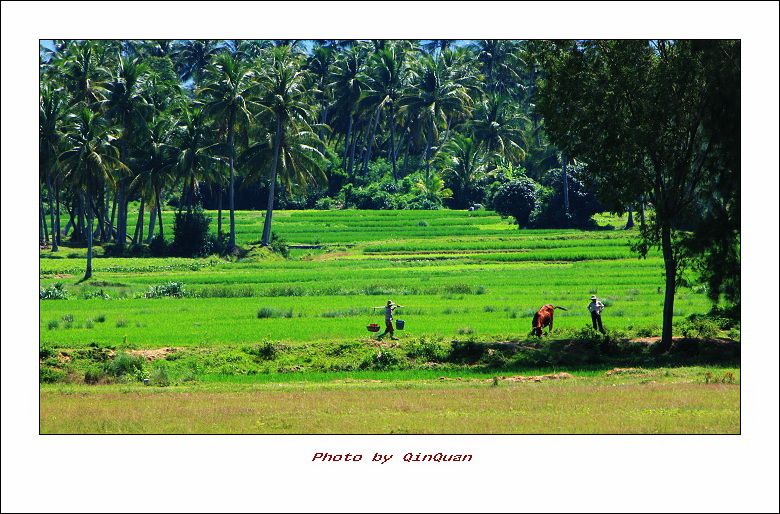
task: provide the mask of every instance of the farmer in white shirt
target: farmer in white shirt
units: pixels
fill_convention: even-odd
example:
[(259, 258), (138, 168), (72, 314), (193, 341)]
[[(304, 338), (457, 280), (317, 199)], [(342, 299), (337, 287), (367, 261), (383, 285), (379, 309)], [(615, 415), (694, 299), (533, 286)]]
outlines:
[[(387, 305), (384, 307), (385, 311), (385, 315), (386, 329), (383, 333), (378, 336), (378, 340), (388, 333), (390, 333), (391, 339), (396, 340), (398, 339), (393, 336), (394, 332), (392, 313), (396, 308), (403, 307), (399, 305), (395, 304), (390, 300), (388, 300)], [(377, 308), (383, 308), (381, 307), (374, 307)]]
[(591, 296), (591, 301), (588, 306), (588, 310), (590, 311), (592, 319), (593, 325), (594, 330), (598, 330), (602, 333), (605, 333), (602, 323), (601, 316), (601, 312), (605, 307), (603, 303), (599, 301), (595, 295)]

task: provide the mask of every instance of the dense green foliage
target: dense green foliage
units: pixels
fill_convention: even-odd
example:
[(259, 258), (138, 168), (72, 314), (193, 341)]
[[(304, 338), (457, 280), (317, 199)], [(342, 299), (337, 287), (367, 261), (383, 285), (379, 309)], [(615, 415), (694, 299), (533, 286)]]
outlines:
[[(585, 161), (603, 186), (596, 189), (601, 200), (613, 210), (626, 210), (629, 203), (648, 200), (656, 210), (641, 232), (641, 238), (635, 247), (642, 255), (652, 246), (661, 248), (664, 256), (666, 284), (663, 345), (670, 348), (675, 286), (680, 284), (681, 272), (693, 258), (701, 269), (710, 268), (709, 278), (715, 299), (723, 291), (731, 302), (737, 301), (739, 268), (736, 255), (739, 244), (739, 188), (722, 188), (740, 175), (739, 151), (740, 41), (642, 40), (547, 41), (539, 54), (546, 74), (540, 85), (538, 106), (551, 139)], [(685, 245), (686, 231), (697, 228), (715, 237), (706, 240), (694, 238)], [(718, 266), (712, 256), (723, 259), (725, 267)], [(728, 128), (715, 126), (732, 121)], [(714, 229), (713, 222), (723, 228)]]

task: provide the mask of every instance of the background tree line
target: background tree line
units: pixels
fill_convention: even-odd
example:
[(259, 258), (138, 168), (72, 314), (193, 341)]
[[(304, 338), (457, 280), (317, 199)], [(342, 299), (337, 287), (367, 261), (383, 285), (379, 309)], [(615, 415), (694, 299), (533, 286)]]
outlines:
[[(605, 210), (639, 215), (642, 233), (636, 248), (643, 256), (654, 244), (663, 250), (667, 283), (664, 330), (670, 330), (674, 291), (686, 267), (695, 266), (707, 281), (713, 301), (739, 302), (739, 104), (740, 46), (738, 41), (277, 40), (54, 40), (52, 47), (40, 46), (40, 237), (56, 252), (63, 236), (88, 246), (87, 278), (90, 274), (92, 244), (113, 244), (120, 253), (126, 245), (165, 241), (161, 210), (168, 205), (176, 209), (178, 224), (195, 223), (198, 205), (218, 210), (216, 248), (235, 248), (235, 208), (264, 209), (263, 246), (270, 243), (274, 208), (350, 207), (380, 209), (466, 208), (481, 203), (515, 219), (520, 227), (588, 227), (593, 213)], [(139, 202), (135, 233), (127, 233), (128, 203)], [(223, 210), (228, 210), (228, 227), (223, 227)]]

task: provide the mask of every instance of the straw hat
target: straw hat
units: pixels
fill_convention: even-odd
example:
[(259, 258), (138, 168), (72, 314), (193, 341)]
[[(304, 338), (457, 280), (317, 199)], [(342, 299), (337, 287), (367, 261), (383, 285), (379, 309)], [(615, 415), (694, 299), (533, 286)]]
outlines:
[(597, 299), (596, 295), (592, 295), (591, 298), (591, 300), (597, 300)]
[(388, 300), (387, 305), (389, 306), (394, 305), (396, 304), (393, 304), (392, 300)]

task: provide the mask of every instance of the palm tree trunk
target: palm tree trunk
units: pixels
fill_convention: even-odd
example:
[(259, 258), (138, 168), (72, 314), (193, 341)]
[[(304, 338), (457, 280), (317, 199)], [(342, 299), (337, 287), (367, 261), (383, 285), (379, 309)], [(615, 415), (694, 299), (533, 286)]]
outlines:
[(151, 243), (154, 236), (155, 221), (157, 215), (156, 211), (159, 205), (155, 204), (150, 210), (150, 217), (148, 233), (147, 238), (145, 242), (147, 244)]
[(355, 159), (355, 154), (358, 138), (359, 140), (360, 130), (356, 130), (352, 137), (353, 137), (351, 146), (349, 162), (348, 169), (348, 175), (351, 176), (353, 175), (353, 171)]
[(78, 219), (78, 227), (79, 241), (84, 241), (86, 236), (85, 229), (85, 210), (84, 195), (81, 193), (79, 193)]
[(61, 244), (60, 216), (60, 207), (59, 184), (57, 180), (55, 180), (54, 189), (55, 187), (55, 195), (56, 207), (55, 211), (56, 215), (55, 220), (56, 218), (56, 244), (59, 245)]
[[(92, 267), (93, 245), (93, 236), (92, 232), (93, 220), (93, 214), (91, 204), (87, 201), (87, 216), (88, 220), (87, 241), (87, 259), (85, 275), (83, 280), (89, 279), (92, 275)], [(83, 206), (84, 203), (84, 193), (81, 194), (82, 200), (81, 200)]]
[(342, 162), (342, 170), (346, 170), (347, 160), (349, 151), (351, 132), (352, 134), (353, 120), (353, 116), (354, 115), (350, 114), (349, 122), (348, 131), (346, 135), (344, 146), (344, 152)]
[[(324, 105), (321, 111), (322, 112), (321, 119), (321, 124), (325, 124), (327, 120), (327, 116), (329, 108), (329, 104), (325, 100)], [(324, 133), (325, 129), (320, 127), (319, 133), (320, 131), (319, 138), (320, 138), (319, 151), (324, 154), (324, 150), (325, 138)]]
[(446, 126), (446, 130), (445, 135), (439, 146), (439, 148), (441, 148), (445, 145), (449, 138), (451, 129), (452, 117), (450, 117), (450, 118), (445, 121), (447, 121)]
[(76, 215), (76, 202), (75, 198), (71, 201), (70, 208), (66, 202), (65, 207), (69, 217), (69, 219), (63, 232), (64, 235), (67, 236), (68, 232), (71, 228), (74, 228), (74, 233), (78, 234), (76, 223), (77, 222)]
[(101, 237), (105, 234), (103, 228), (105, 224), (104, 214), (99, 207), (102, 206), (102, 202), (91, 202), (93, 211), (93, 219), (97, 217), (97, 225), (94, 230), (93, 237), (100, 235)]
[(429, 177), (430, 167), (430, 152), (432, 144), (432, 139), (434, 128), (434, 119), (431, 115), (430, 127), (427, 135), (426, 152), (426, 183)]
[(57, 234), (55, 220), (55, 212), (53, 190), (51, 182), (51, 178), (49, 174), (47, 174), (46, 179), (49, 198), (50, 211), (52, 240), (52, 252), (58, 251), (58, 247)]
[(634, 226), (633, 215), (633, 204), (629, 204), (628, 209), (628, 219), (626, 224), (624, 228), (626, 230), (630, 229)]
[(120, 245), (124, 245), (123, 238), (124, 240), (122, 221), (123, 207), (125, 195), (125, 189), (124, 180), (120, 178), (117, 185), (118, 189), (117, 191), (116, 228), (116, 244)]
[(645, 200), (644, 195), (640, 195), (640, 225), (641, 229), (645, 230)]
[(272, 171), (272, 175), (270, 180), (268, 202), (265, 219), (263, 233), (261, 241), (261, 246), (268, 246), (270, 238), (272, 218), (273, 214), (273, 206), (277, 173), (278, 158), (281, 144), (282, 128), (281, 119), (277, 118), (277, 125), (276, 136), (274, 144), (274, 159)]
[(405, 155), (404, 160), (403, 171), (403, 175), (406, 176), (407, 174), (407, 170), (410, 150), (411, 140), (412, 139), (411, 134), (411, 127), (407, 135)]
[(568, 218), (569, 210), (569, 199), (568, 190), (567, 167), (567, 158), (564, 152), (562, 156), (563, 163), (562, 168), (563, 195), (564, 203), (564, 207), (565, 211), (564, 213)]
[(111, 193), (110, 189), (105, 191), (104, 198), (104, 205), (102, 206), (104, 214), (105, 234), (106, 240), (105, 238), (104, 242), (110, 241), (113, 236), (113, 231), (112, 227), (110, 223), (109, 217)]
[(44, 243), (48, 246), (48, 231), (46, 225), (45, 213), (44, 213), (42, 197), (39, 194), (39, 241)]
[(140, 203), (138, 217), (136, 224), (136, 228), (133, 240), (133, 244), (140, 244), (143, 239), (144, 213), (145, 207), (145, 203), (143, 197), (140, 197)]
[(398, 179), (396, 165), (396, 160), (395, 137), (395, 118), (392, 111), (392, 103), (390, 106), (391, 138), (391, 155), (393, 175), (394, 182), (397, 183)]
[(379, 119), (381, 106), (377, 108), (374, 119), (370, 137), (368, 139), (366, 146), (366, 156), (363, 165), (363, 177), (365, 178), (367, 174), (368, 168), (368, 164), (370, 160), (371, 152)]
[(218, 239), (221, 245), (222, 235), (222, 212), (223, 192), (223, 188), (220, 183), (219, 188), (218, 200), (217, 204), (218, 208)]
[(229, 159), (230, 175), (229, 198), (230, 220), (230, 235), (227, 247), (228, 251), (232, 250), (236, 246), (235, 241), (235, 223), (234, 200), (234, 133), (234, 114), (231, 112), (229, 119), (228, 134), (228, 142), (230, 154)]
[(109, 224), (110, 237), (115, 237), (119, 234), (114, 224), (118, 201), (118, 192), (115, 192), (113, 202)]
[(156, 198), (157, 210), (159, 225), (159, 233), (161, 237), (164, 237), (162, 216), (161, 213), (160, 190), (159, 186), (156, 191)]

